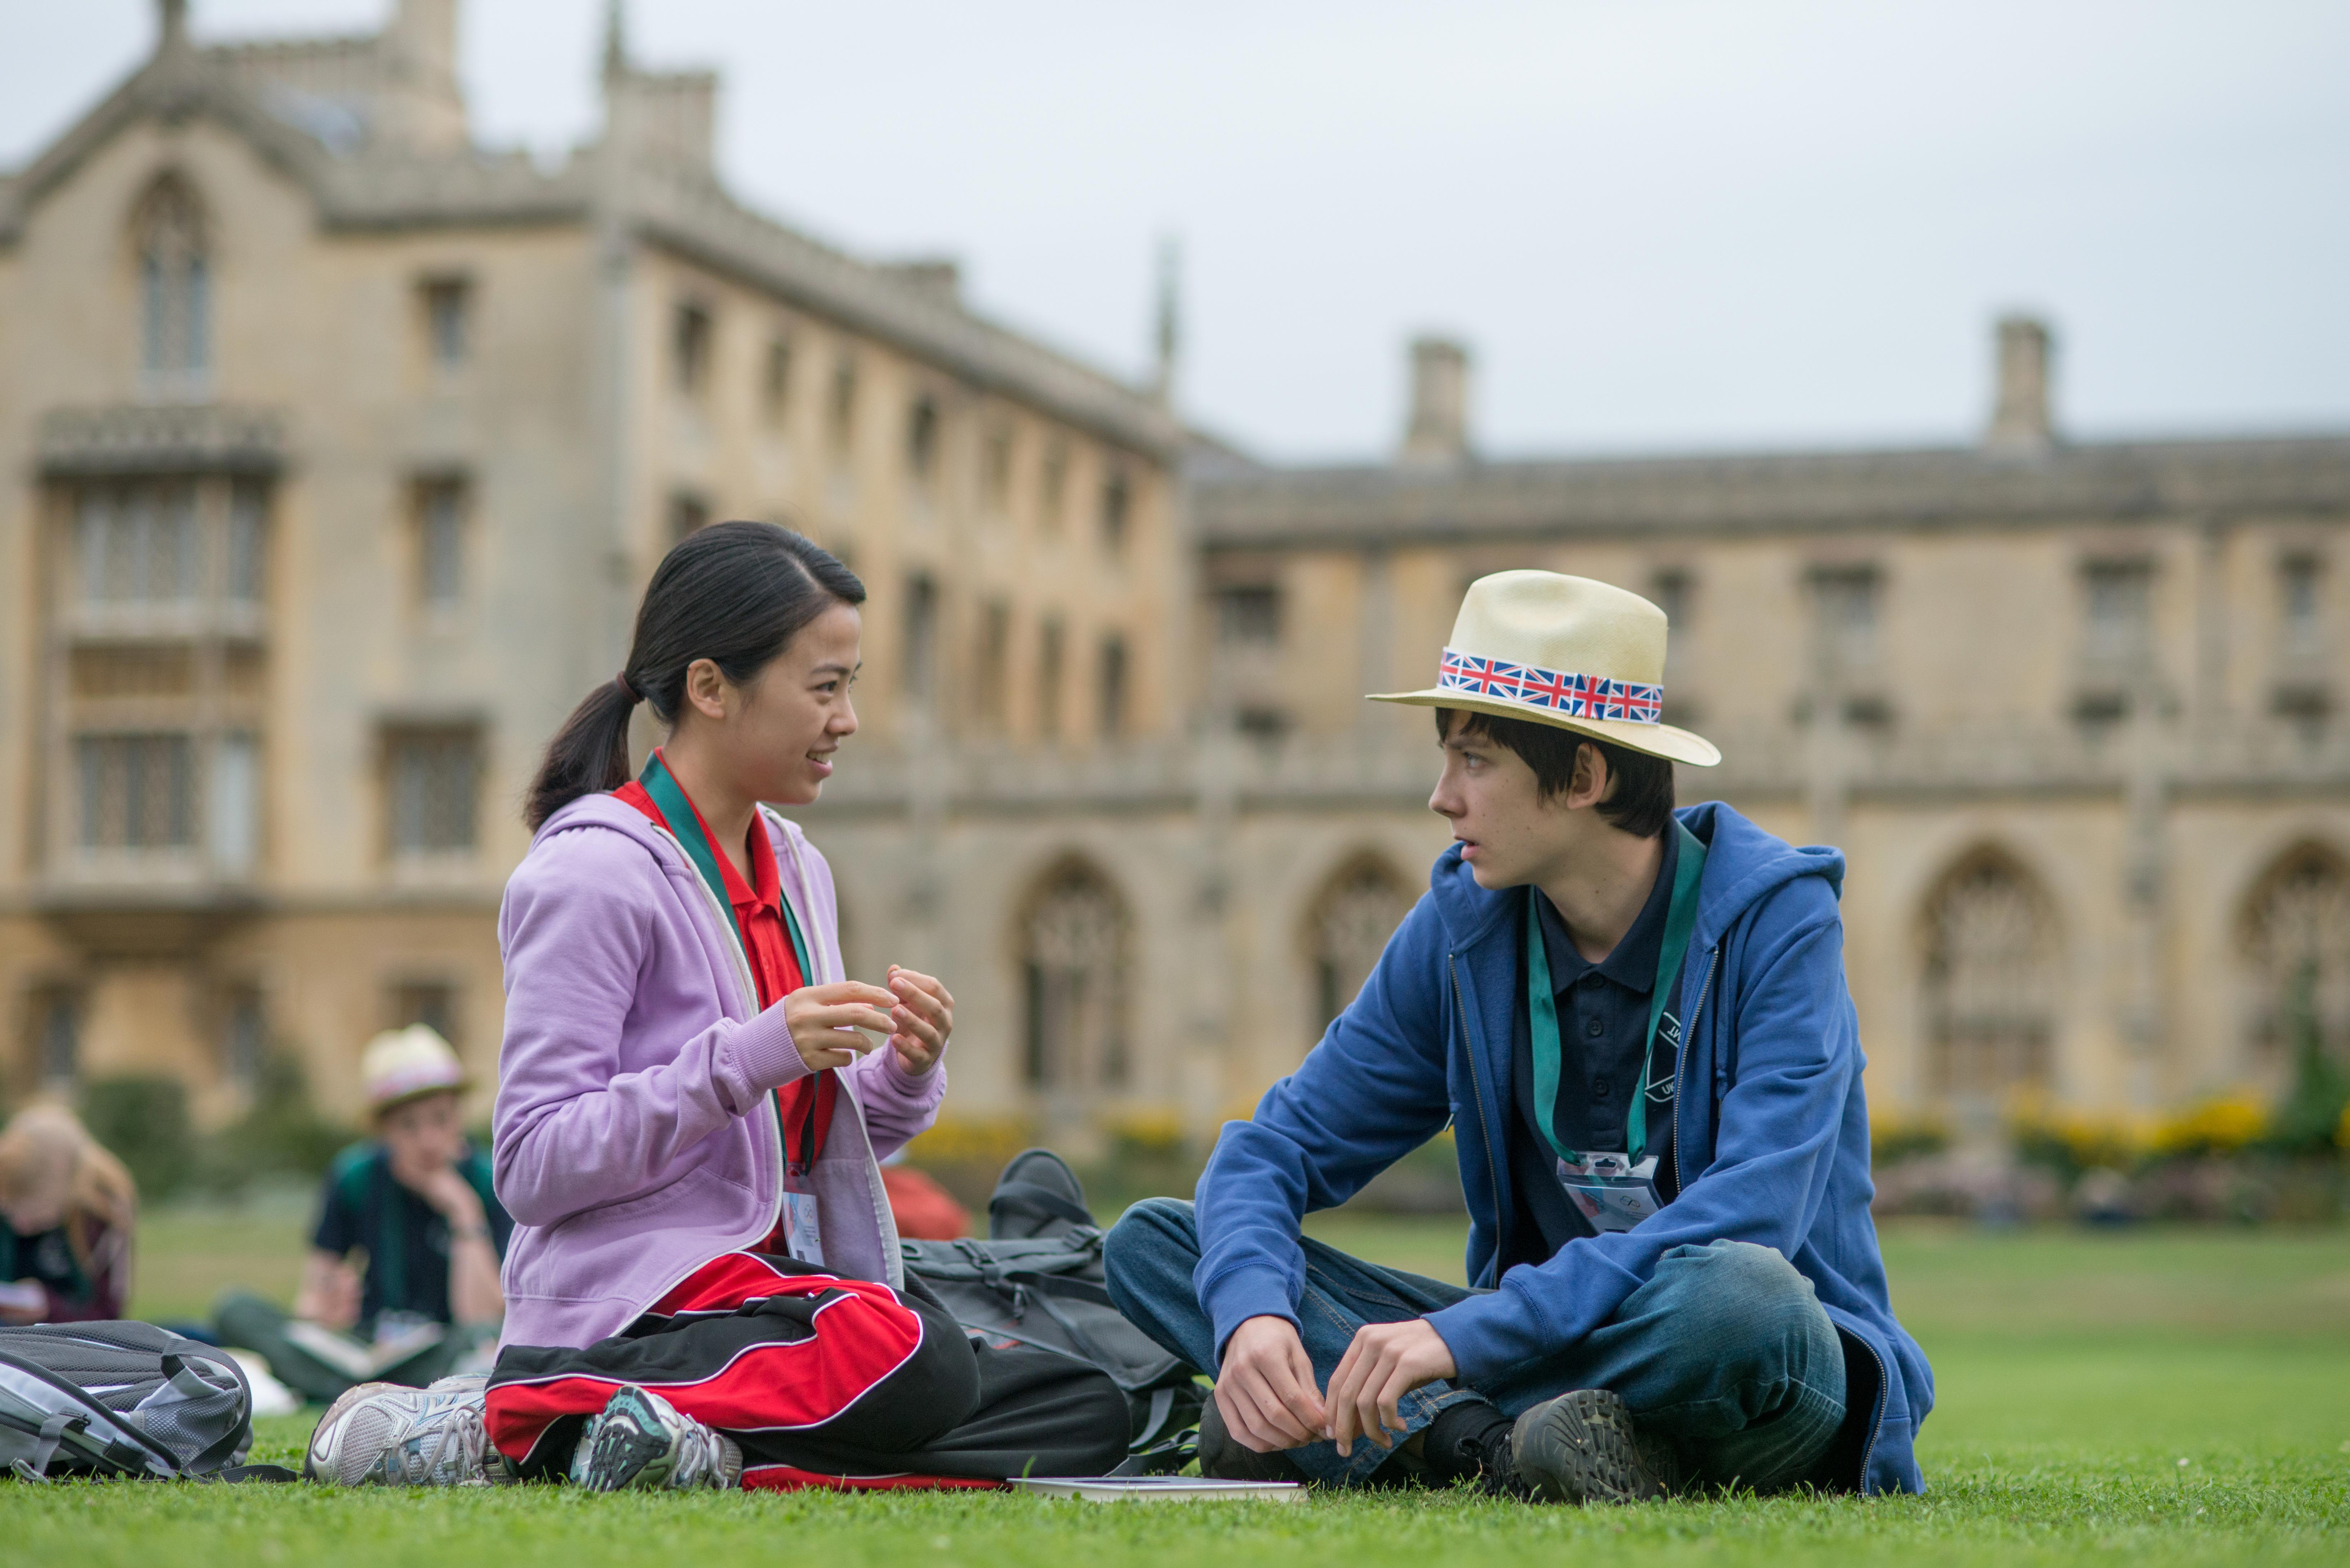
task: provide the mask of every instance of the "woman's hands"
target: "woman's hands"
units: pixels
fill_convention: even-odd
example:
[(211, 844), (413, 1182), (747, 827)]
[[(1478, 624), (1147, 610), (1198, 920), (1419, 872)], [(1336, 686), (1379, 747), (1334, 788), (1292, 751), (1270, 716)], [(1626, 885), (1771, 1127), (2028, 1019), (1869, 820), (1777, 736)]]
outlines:
[(952, 1028), (954, 999), (938, 979), (893, 964), (889, 969), (889, 984), (897, 1000), (891, 1014), (894, 1028), (889, 1040), (907, 1075), (920, 1077), (935, 1066)]
[(876, 1047), (859, 1030), (893, 1036), (899, 1026), (887, 1010), (895, 1006), (899, 998), (890, 991), (861, 982), (845, 981), (805, 987), (789, 994), (782, 1002), (785, 1021), (799, 1055), (811, 1072), (845, 1066)]
[(952, 1029), (953, 998), (936, 978), (892, 964), (887, 989), (852, 981), (805, 987), (785, 997), (782, 1004), (794, 1044), (811, 1072), (844, 1066), (877, 1047), (860, 1030), (883, 1034), (909, 1075), (920, 1076), (934, 1067)]

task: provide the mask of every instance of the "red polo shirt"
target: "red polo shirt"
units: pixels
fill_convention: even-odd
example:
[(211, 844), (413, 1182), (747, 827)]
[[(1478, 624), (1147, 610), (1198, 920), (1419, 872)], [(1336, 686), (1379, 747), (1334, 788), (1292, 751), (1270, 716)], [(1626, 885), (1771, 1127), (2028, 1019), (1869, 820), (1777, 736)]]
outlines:
[[(807, 983), (795, 954), (783, 909), (778, 863), (760, 813), (754, 813), (744, 846), (753, 877), (746, 885), (729, 857), (722, 852), (688, 794), (694, 818), (681, 832), (698, 834), (710, 849), (721, 874), (763, 1011)], [(804, 1171), (824, 1147), (838, 1092), (837, 1075), (827, 1070), (799, 1078), (775, 1091), (786, 1163)], [(615, 796), (672, 834), (681, 834), (680, 826), (669, 822), (639, 783), (632, 781), (615, 792)]]

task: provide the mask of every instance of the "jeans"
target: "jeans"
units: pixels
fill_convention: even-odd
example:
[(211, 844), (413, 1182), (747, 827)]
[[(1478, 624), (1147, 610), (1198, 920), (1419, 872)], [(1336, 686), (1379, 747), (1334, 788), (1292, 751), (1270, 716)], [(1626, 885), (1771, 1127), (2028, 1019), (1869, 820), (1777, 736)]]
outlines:
[[(1670, 1249), (1607, 1324), (1544, 1357), (1471, 1382), (1431, 1381), (1399, 1401), (1406, 1432), (1418, 1432), (1448, 1406), (1481, 1397), (1509, 1417), (1572, 1389), (1608, 1388), (1626, 1399), (1641, 1437), (1670, 1447), (1690, 1482), (1767, 1491), (1816, 1480), (1846, 1414), (1843, 1344), (1806, 1279), (1773, 1249), (1723, 1241)], [(1201, 1369), (1213, 1369), (1221, 1348), (1191, 1283), (1201, 1252), (1191, 1203), (1156, 1198), (1130, 1208), (1107, 1239), (1108, 1288), (1121, 1312), (1162, 1346)], [(1482, 1293), (1371, 1264), (1305, 1238), (1305, 1285), (1296, 1308), (1301, 1339), (1324, 1389), (1357, 1329), (1368, 1323), (1405, 1321), (1451, 1305)], [(1390, 1452), (1361, 1439), (1345, 1458), (1326, 1440), (1288, 1452), (1312, 1479), (1330, 1485), (1363, 1482)]]

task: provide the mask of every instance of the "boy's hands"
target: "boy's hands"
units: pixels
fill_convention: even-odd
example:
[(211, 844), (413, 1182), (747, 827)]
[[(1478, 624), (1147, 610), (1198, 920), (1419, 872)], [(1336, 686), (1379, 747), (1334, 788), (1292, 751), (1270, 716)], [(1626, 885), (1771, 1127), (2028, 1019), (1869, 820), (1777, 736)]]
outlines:
[(1311, 1364), (1295, 1328), (1287, 1319), (1269, 1314), (1245, 1319), (1226, 1341), (1213, 1394), (1227, 1428), (1246, 1449), (1262, 1453), (1301, 1447), (1327, 1436), (1326, 1417)]
[(1353, 1438), (1361, 1435), (1387, 1449), (1394, 1446), (1389, 1432), (1403, 1429), (1398, 1404), (1402, 1394), (1430, 1381), (1457, 1375), (1457, 1364), (1442, 1338), (1424, 1318), (1413, 1318), (1399, 1322), (1367, 1324), (1357, 1331), (1332, 1377), (1328, 1398), (1330, 1423), (1328, 1433), (1341, 1457), (1349, 1454)]
[(892, 1031), (888, 1041), (908, 1075), (920, 1077), (935, 1065), (951, 1032), (954, 1002), (951, 994), (938, 979), (893, 964), (889, 970), (889, 987), (893, 995)]

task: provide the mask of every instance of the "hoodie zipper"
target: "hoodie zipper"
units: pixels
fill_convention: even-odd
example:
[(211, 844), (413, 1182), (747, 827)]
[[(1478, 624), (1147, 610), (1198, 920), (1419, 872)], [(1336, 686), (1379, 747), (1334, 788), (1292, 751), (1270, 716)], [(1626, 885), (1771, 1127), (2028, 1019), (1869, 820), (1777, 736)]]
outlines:
[(1674, 1135), (1670, 1153), (1674, 1193), (1678, 1196), (1684, 1185), (1680, 1153), (1685, 1141), (1679, 1121), (1679, 1111), (1685, 1099), (1682, 1075), (1691, 1053), (1688, 1047), (1695, 1039), (1697, 1023), (1708, 996), (1720, 956), (1720, 946), (1718, 942), (1710, 951), (1708, 964), (1695, 1004), (1682, 1032), (1683, 1047), (1677, 1059), (1674, 1111)]
[(1499, 1202), (1501, 1183), (1494, 1161), (1495, 1142), (1486, 1117), (1483, 1085), (1478, 1070), (1476, 1052), (1467, 1027), (1466, 1012), (1457, 970), (1457, 954), (1448, 952), (1448, 970), (1467, 1062), (1472, 1081), (1472, 1086), (1491, 1180), (1496, 1199), (1497, 1238), (1496, 1258), (1502, 1255), (1499, 1231), (1507, 1220)]
[[(723, 907), (697, 871), (688, 878), (712, 910), (730, 956), (734, 960), (735, 976), (750, 1016), (755, 1018), (761, 1010), (757, 1004), (756, 987), (730, 909)], [(783, 1189), (781, 1164), (785, 1146), (779, 1115), (773, 1090), (760, 1095), (762, 1120), (771, 1130), (779, 1162), (778, 1179), (775, 1200), (760, 1237), (772, 1233), (781, 1216)], [(654, 831), (671, 839), (691, 872), (691, 860), (672, 833), (649, 823)]]

